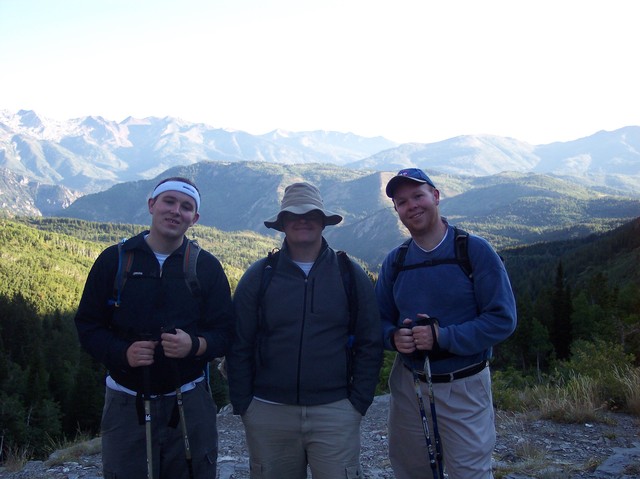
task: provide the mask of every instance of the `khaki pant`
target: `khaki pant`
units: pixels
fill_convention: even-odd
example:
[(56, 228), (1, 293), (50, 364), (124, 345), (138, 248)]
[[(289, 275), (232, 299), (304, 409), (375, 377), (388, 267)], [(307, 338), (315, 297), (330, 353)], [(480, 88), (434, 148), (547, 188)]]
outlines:
[[(449, 479), (492, 479), (492, 454), (496, 439), (489, 367), (477, 374), (448, 383), (433, 384), (438, 427), (441, 440), (445, 469)], [(396, 357), (389, 381), (391, 394), (389, 417), (389, 455), (396, 479), (432, 479), (432, 474), (412, 372)], [(421, 381), (421, 389), (432, 442), (435, 450), (433, 425), (431, 421), (430, 405), (427, 384)]]
[(359, 461), (360, 453), (360, 426), (362, 417), (347, 399), (325, 405), (311, 406), (298, 406), (274, 404), (254, 399), (242, 418), (245, 428), (250, 457), (251, 479), (306, 479), (308, 465), (314, 479), (346, 479), (362, 477)]

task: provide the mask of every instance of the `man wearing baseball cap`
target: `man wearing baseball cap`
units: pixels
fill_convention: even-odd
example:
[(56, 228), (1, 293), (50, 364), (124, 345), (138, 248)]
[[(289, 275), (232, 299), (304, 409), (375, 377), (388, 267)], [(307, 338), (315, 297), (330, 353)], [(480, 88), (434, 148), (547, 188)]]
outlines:
[[(491, 459), (496, 437), (488, 362), (494, 345), (504, 340), (514, 331), (516, 324), (516, 305), (508, 276), (501, 259), (485, 239), (475, 235), (469, 235), (449, 224), (439, 213), (440, 192), (426, 173), (417, 167), (399, 171), (386, 185), (386, 194), (392, 199), (395, 210), (411, 236), (409, 240), (391, 251), (383, 262), (375, 290), (380, 311), (385, 349), (398, 352), (389, 379), (391, 396), (388, 426), (390, 459), (396, 479), (421, 479), (442, 478), (446, 469), (449, 479), (492, 479)], [(429, 398), (429, 418), (425, 411), (423, 398)], [(468, 256), (469, 264), (461, 254), (460, 247)]]

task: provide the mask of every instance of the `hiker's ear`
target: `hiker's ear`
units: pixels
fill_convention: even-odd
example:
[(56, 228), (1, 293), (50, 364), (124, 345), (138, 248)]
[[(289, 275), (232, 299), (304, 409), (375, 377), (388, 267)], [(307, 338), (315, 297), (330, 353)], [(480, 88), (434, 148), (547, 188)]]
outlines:
[(194, 215), (194, 217), (191, 223), (191, 227), (192, 226), (198, 221), (200, 216), (198, 212), (197, 211)]

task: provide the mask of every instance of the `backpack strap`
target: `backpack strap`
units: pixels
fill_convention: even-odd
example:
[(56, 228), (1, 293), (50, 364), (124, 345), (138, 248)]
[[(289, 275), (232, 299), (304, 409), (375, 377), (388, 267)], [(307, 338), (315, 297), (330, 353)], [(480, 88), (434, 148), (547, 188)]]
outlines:
[(184, 257), (183, 270), (185, 276), (185, 280), (189, 289), (194, 297), (199, 297), (201, 293), (200, 283), (197, 276), (197, 264), (198, 256), (202, 248), (201, 248), (196, 240), (190, 240), (185, 251)]
[(359, 310), (357, 292), (355, 281), (353, 281), (353, 264), (345, 251), (337, 251), (338, 262), (342, 279), (344, 289), (348, 299), (349, 311), (348, 342), (348, 347), (352, 348), (355, 338), (355, 327)]
[(393, 284), (400, 272), (425, 267), (435, 266), (443, 264), (458, 264), (469, 280), (473, 282), (473, 270), (468, 251), (468, 245), (469, 233), (454, 225), (454, 245), (455, 257), (442, 259), (428, 260), (422, 262), (409, 265), (404, 265), (405, 258), (412, 239), (410, 238), (399, 247), (392, 265), (393, 268), (392, 279)]
[(258, 305), (260, 309), (263, 297), (269, 285), (273, 275), (277, 266), (278, 260), (281, 251), (277, 248), (275, 248), (268, 253), (262, 273), (261, 282), (259, 291), (258, 296)]
[(131, 268), (133, 260), (133, 252), (129, 250), (125, 251), (122, 249), (127, 239), (123, 239), (117, 244), (118, 252), (118, 268), (114, 278), (113, 293), (113, 299), (108, 300), (108, 304), (117, 308), (120, 307), (121, 301), (121, 293), (128, 277), (128, 274)]
[(411, 237), (401, 244), (397, 252), (394, 260), (392, 265), (393, 269), (392, 279), (392, 283), (394, 283), (399, 273), (404, 270), (404, 263), (408, 249), (409, 245), (413, 241)]
[[(113, 294), (113, 298), (108, 300), (108, 304), (116, 307), (120, 307), (121, 301), (121, 294), (129, 275), (133, 261), (134, 253), (132, 250), (124, 250), (123, 246), (127, 239), (123, 239), (117, 244), (118, 250), (118, 268), (114, 279)], [(201, 293), (200, 283), (197, 276), (197, 271), (196, 267), (199, 254), (202, 248), (199, 245), (196, 240), (190, 240), (185, 251), (183, 265), (183, 271), (186, 283), (190, 291), (194, 297), (199, 297)]]
[(350, 384), (353, 382), (353, 369), (355, 354), (354, 343), (355, 345), (355, 332), (359, 309), (357, 290), (356, 283), (354, 279), (353, 264), (345, 251), (337, 251), (337, 257), (344, 289), (347, 296), (349, 313), (348, 335), (346, 344), (347, 354), (347, 383)]
[(277, 266), (280, 250), (275, 248), (269, 252), (266, 258), (262, 273), (260, 287), (257, 299), (258, 321), (258, 327), (259, 331), (263, 331), (264, 321), (263, 301), (265, 293), (269, 285)]
[(474, 281), (473, 274), (473, 270), (468, 251), (468, 245), (469, 233), (462, 229), (454, 225), (454, 240), (455, 256), (462, 270), (472, 282)]

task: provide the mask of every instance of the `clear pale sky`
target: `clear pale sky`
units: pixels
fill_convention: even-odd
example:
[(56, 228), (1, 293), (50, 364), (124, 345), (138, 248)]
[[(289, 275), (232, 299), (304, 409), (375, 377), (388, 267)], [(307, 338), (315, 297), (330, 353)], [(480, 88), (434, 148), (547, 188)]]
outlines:
[(466, 134), (490, 134), (513, 137), (534, 144), (569, 140), (640, 123), (640, 2), (633, 0), (231, 0), (0, 0), (0, 110), (30, 109), (58, 121), (92, 114), (120, 122), (127, 117), (170, 116), (260, 135), (278, 128), (294, 131), (327, 130), (383, 137), (400, 142), (432, 142)]

